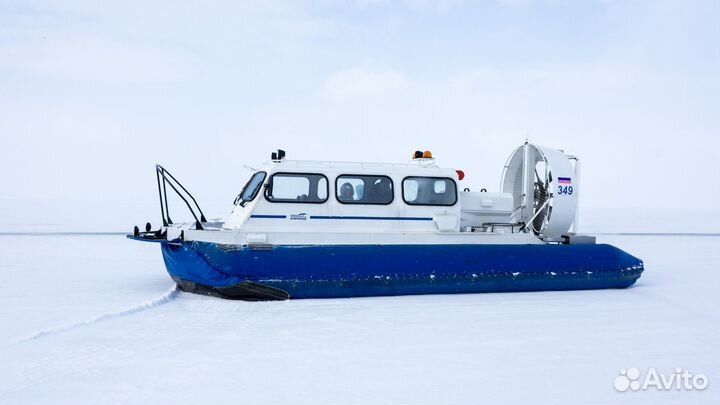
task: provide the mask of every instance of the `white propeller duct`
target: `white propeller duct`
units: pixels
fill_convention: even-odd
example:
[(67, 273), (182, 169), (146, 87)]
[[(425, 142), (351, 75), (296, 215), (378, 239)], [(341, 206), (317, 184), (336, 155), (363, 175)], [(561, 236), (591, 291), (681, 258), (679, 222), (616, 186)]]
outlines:
[(545, 240), (561, 240), (563, 235), (567, 234), (576, 217), (577, 211), (577, 200), (579, 189), (579, 179), (570, 159), (575, 159), (556, 149), (526, 143), (514, 151), (506, 162), (501, 182), (501, 192), (513, 194), (514, 208), (513, 220), (527, 223), (526, 229), (531, 229)]

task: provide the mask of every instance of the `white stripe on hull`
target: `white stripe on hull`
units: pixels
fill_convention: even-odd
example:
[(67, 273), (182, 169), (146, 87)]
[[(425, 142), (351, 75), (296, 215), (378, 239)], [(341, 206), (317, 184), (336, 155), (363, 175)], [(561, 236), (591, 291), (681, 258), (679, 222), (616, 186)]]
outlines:
[[(230, 230), (201, 230), (185, 229), (184, 234), (184, 239), (190, 241), (198, 241), (224, 244), (245, 245), (249, 243), (276, 245), (366, 245), (370, 244), (385, 245), (394, 245), (479, 244), (541, 244), (544, 243), (531, 233), (495, 233), (473, 232), (388, 232), (382, 233), (344, 232), (288, 232), (276, 231), (262, 232), (256, 231), (250, 232)], [(172, 239), (170, 233), (167, 238)]]

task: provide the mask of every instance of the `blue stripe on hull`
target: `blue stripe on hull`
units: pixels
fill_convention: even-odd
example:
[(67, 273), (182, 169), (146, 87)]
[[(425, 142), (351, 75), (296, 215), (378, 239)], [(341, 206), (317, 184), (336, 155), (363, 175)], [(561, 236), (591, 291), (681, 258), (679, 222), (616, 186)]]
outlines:
[(318, 298), (387, 295), (583, 289), (622, 288), (632, 285), (644, 270), (642, 261), (613, 246), (607, 245), (383, 245), (281, 246), (266, 250), (249, 249), (245, 246), (236, 246), (199, 242), (186, 242), (179, 246), (163, 244), (162, 249), (167, 269), (173, 277), (211, 287), (225, 287), (248, 281), (282, 289), (288, 292), (292, 298)]
[(431, 221), (434, 219), (431, 217), (389, 217), (367, 216), (318, 216), (314, 215), (309, 217), (312, 219), (319, 219), (342, 220), (369, 220), (402, 221)]

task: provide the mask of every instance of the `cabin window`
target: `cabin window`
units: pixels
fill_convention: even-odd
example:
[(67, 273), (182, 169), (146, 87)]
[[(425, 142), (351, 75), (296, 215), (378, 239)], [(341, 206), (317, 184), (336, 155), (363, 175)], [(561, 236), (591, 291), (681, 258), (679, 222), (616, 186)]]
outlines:
[(254, 174), (247, 183), (242, 190), (240, 194), (237, 198), (235, 204), (239, 203), (242, 207), (248, 202), (252, 201), (257, 195), (264, 181), (267, 173), (263, 171), (259, 171)]
[(342, 175), (337, 177), (336, 182), (336, 197), (339, 202), (346, 204), (375, 204), (386, 205), (391, 203), (394, 198), (394, 193), (392, 180), (388, 176), (370, 175)]
[(455, 181), (449, 178), (429, 177), (408, 177), (403, 180), (403, 198), (406, 203), (410, 205), (453, 206), (457, 201), (457, 193)]
[(302, 203), (323, 203), (327, 201), (328, 193), (328, 183), (327, 179), (324, 175), (320, 174), (290, 173), (276, 173), (271, 178), (266, 191), (266, 199), (271, 202)]

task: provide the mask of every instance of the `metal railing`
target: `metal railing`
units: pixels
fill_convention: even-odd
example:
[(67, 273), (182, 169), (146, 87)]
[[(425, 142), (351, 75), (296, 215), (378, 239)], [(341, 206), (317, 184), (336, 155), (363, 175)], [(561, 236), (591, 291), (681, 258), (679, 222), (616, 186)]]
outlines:
[[(173, 223), (170, 217), (167, 196), (167, 185), (179, 196), (189, 209), (195, 220), (196, 229), (201, 230), (203, 229), (202, 223), (207, 222), (206, 218), (194, 197), (190, 193), (174, 176), (160, 165), (156, 163), (156, 173), (163, 225), (168, 226)], [(189, 202), (192, 201), (193, 205)]]

